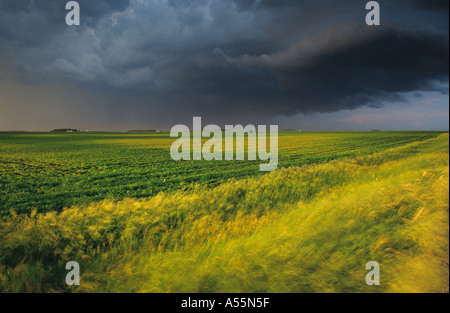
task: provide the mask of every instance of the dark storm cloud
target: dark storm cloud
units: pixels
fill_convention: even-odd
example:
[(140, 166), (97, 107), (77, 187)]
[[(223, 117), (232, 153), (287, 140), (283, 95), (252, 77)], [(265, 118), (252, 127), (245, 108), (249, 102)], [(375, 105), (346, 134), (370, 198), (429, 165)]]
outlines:
[[(237, 57), (230, 57), (217, 48), (216, 53), (228, 64), (243, 72), (249, 69), (258, 68), (272, 74), (275, 79), (273, 90), (263, 89), (267, 77), (258, 74), (251, 81), (260, 80), (260, 84), (249, 94), (242, 94), (240, 98), (250, 97), (259, 90), (265, 90), (264, 101), (269, 100), (267, 106), (275, 102), (287, 104), (274, 109), (274, 113), (293, 114), (301, 112), (328, 112), (343, 109), (351, 109), (365, 104), (380, 105), (384, 101), (399, 101), (397, 93), (419, 90), (444, 90), (443, 86), (448, 80), (448, 38), (446, 34), (439, 32), (417, 30), (413, 31), (397, 28), (384, 28), (380, 30), (367, 30), (353, 24), (342, 24), (333, 26), (313, 36), (304, 38), (285, 49), (272, 54), (256, 56), (245, 55)], [(242, 82), (246, 79), (242, 76), (234, 79)]]
[[(2, 0), (0, 3), (0, 8), (3, 12), (7, 12), (11, 14), (22, 13), (34, 14), (37, 11), (45, 11), (48, 17), (54, 21), (60, 20), (60, 13), (65, 11), (65, 6), (68, 1), (54, 0), (42, 0), (38, 1), (32, 0)], [(127, 8), (130, 4), (130, 0), (78, 0), (78, 2), (83, 9), (83, 13), (88, 17), (101, 17), (112, 13), (113, 12), (121, 11)]]
[[(54, 0), (0, 0), (0, 37), (5, 40), (4, 45), (14, 42), (16, 47), (33, 45), (44, 46), (50, 40), (68, 29), (63, 27), (66, 13), (65, 6), (68, 1)], [(83, 22), (89, 26), (94, 26), (103, 17), (125, 9), (130, 4), (130, 0), (98, 0), (94, 1), (90, 0), (79, 0), (78, 2), (83, 11)], [(64, 46), (64, 41), (60, 43)], [(2, 48), (0, 45), (0, 52)]]
[(401, 100), (400, 93), (414, 91), (448, 91), (448, 1), (418, 0), (380, 1), (382, 9), (382, 27), (369, 27), (364, 24), (366, 0), (328, 0), (306, 1), (282, 0), (181, 0), (149, 1), (127, 0), (80, 0), (82, 26), (69, 28), (65, 23), (65, 1), (0, 0), (0, 74), (2, 67), (14, 72), (23, 80), (57, 84), (61, 82), (76, 84), (87, 93), (105, 93), (109, 95), (103, 108), (119, 119), (126, 111), (134, 111), (137, 118), (145, 118), (149, 112), (174, 116), (179, 112), (205, 115), (214, 119), (231, 118), (267, 118), (279, 115), (314, 112), (330, 112), (364, 106), (380, 106), (384, 103)]
[[(313, 1), (283, 0), (262, 0), (258, 1), (252, 0), (233, 0), (237, 5), (243, 8), (253, 8), (257, 7), (264, 8), (285, 7), (290, 6), (298, 6), (305, 7), (318, 6), (325, 7), (329, 5), (333, 5), (331, 1), (325, 1), (321, 0)], [(419, 8), (436, 9), (449, 9), (449, 0), (413, 0), (412, 3)], [(408, 5), (411, 1), (398, 0), (396, 1), (390, 1), (392, 2), (396, 2), (401, 5)], [(358, 1), (352, 0), (341, 0), (340, 3), (346, 5), (344, 4), (352, 2), (354, 3), (358, 3)], [(386, 4), (386, 1), (378, 1), (382, 5)]]
[(419, 9), (423, 9), (440, 10), (447, 11), (446, 13), (448, 12), (449, 8), (449, 1), (447, 0), (415, 0), (414, 2), (415, 6)]

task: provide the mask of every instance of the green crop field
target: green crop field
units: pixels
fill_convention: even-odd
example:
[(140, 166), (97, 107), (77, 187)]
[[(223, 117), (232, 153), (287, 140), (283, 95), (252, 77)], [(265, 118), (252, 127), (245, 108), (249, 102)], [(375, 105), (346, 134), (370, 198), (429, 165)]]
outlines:
[[(259, 170), (260, 161), (183, 161), (173, 161), (170, 156), (170, 146), (175, 139), (169, 137), (169, 133), (141, 134), (100, 133), (60, 134), (18, 134), (0, 133), (0, 216), (5, 216), (12, 210), (18, 213), (29, 213), (35, 208), (38, 212), (59, 211), (66, 207), (111, 198), (116, 199), (146, 197), (153, 196), (162, 191), (171, 191), (191, 188), (194, 183), (213, 186), (232, 178), (238, 179), (262, 174)], [(332, 160), (364, 155), (413, 142), (425, 140), (436, 136), (440, 133), (428, 132), (304, 133), (296, 132), (279, 132), (279, 168), (328, 162)]]
[[(279, 137), (279, 163), (276, 172), (259, 173), (259, 161), (172, 161), (169, 150), (174, 139), (167, 133), (136, 134), (100, 133), (48, 134), (44, 133), (0, 133), (0, 291), (11, 292), (339, 292), (448, 292), (448, 236), (449, 134), (432, 132), (304, 132), (282, 131)], [(65, 286), (65, 263), (73, 260), (79, 262), (82, 270), (82, 284), (74, 287)], [(378, 261), (382, 269), (382, 284), (378, 287), (365, 285), (365, 264), (370, 261)]]

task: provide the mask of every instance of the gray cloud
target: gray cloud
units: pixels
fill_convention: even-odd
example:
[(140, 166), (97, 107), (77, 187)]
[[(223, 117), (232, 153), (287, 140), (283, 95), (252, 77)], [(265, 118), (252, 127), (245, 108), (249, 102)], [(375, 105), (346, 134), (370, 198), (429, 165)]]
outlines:
[(354, 108), (365, 104), (379, 105), (384, 101), (396, 101), (400, 99), (396, 93), (418, 90), (429, 91), (443, 89), (442, 85), (448, 80), (448, 36), (444, 33), (417, 30), (413, 31), (397, 28), (387, 28), (372, 30), (363, 29), (354, 24), (335, 25), (310, 37), (305, 37), (283, 50), (270, 54), (265, 54), (257, 56), (243, 55), (236, 57), (227, 56), (222, 50), (217, 49), (216, 54), (224, 59), (226, 63), (242, 71), (251, 68), (258, 68), (270, 72), (276, 79), (277, 90), (273, 90), (272, 98), (286, 104), (278, 113), (289, 114), (318, 111), (327, 112)]
[(449, 7), (449, 1), (445, 0), (414, 0), (414, 4), (418, 9), (422, 9), (441, 10), (445, 12), (443, 13), (448, 13)]
[[(118, 0), (79, 1), (82, 12), (82, 25), (76, 28), (65, 25), (65, 1), (0, 0), (0, 68), (12, 74), (8, 78), (35, 84), (73, 84), (88, 94), (96, 94), (103, 110), (112, 110), (107, 115), (119, 120), (125, 112), (139, 120), (156, 116), (169, 124), (184, 115), (200, 114), (216, 120), (244, 119), (249, 121), (269, 119), (274, 116), (316, 112), (330, 112), (367, 106), (378, 106), (402, 99), (400, 92), (435, 91), (448, 92), (448, 1), (400, 0), (396, 3), (379, 1), (382, 7), (382, 27), (368, 27), (364, 23), (366, 1), (358, 0), (331, 1), (257, 0), (178, 0), (156, 1)], [(101, 102), (101, 94), (116, 95)]]

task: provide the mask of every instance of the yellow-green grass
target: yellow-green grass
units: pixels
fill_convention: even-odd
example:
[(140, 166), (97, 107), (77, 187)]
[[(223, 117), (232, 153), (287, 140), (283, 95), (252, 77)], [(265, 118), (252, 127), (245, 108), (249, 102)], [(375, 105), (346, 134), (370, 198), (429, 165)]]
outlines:
[[(199, 186), (187, 192), (179, 191), (143, 199), (107, 200), (86, 206), (69, 208), (60, 213), (55, 212), (7, 217), (0, 222), (0, 290), (10, 292), (293, 292), (448, 292), (448, 271), (449, 135), (443, 134), (437, 138), (355, 158), (299, 167), (284, 168), (263, 176), (226, 182), (213, 189)], [(65, 264), (69, 261), (78, 261), (81, 266), (81, 284), (78, 288), (65, 286)], [(375, 260), (381, 265), (381, 286), (367, 286), (365, 264)]]
[[(198, 184), (212, 188), (232, 178), (239, 179), (263, 175), (259, 170), (261, 160), (229, 161), (176, 161), (171, 158), (170, 147), (176, 138), (170, 138), (168, 133), (131, 134), (127, 133), (77, 133), (73, 134), (45, 133), (0, 133), (0, 220), (12, 211), (18, 214), (30, 214), (34, 208), (39, 213), (51, 211), (59, 212), (64, 208), (84, 205), (109, 198), (120, 200), (126, 198), (148, 198), (162, 192), (169, 193), (173, 191), (190, 189), (192, 184)], [(363, 156), (412, 143), (437, 137), (440, 132), (304, 132), (280, 131), (278, 167), (283, 168), (328, 162), (334, 160)]]

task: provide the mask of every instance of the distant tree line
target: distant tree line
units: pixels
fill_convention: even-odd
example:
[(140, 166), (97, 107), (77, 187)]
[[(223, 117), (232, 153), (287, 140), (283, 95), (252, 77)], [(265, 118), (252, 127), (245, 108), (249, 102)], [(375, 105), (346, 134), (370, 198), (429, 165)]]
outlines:
[(129, 130), (126, 132), (131, 133), (147, 133), (160, 132), (157, 130)]
[(55, 129), (50, 132), (64, 132), (68, 133), (79, 132), (79, 130), (75, 129), (66, 128), (63, 128), (59, 129)]

